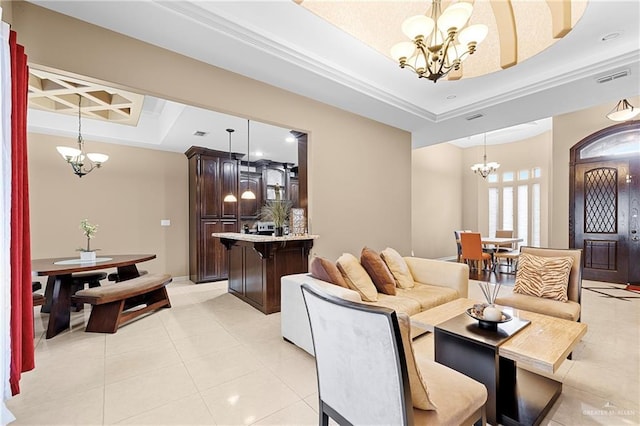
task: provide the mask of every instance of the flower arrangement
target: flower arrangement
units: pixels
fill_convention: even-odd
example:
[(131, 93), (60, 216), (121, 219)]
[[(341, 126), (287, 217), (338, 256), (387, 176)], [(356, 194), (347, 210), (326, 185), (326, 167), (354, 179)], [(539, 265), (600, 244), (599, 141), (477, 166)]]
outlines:
[(87, 240), (87, 244), (86, 248), (78, 248), (77, 251), (85, 252), (89, 252), (98, 250), (100, 249), (90, 249), (90, 241), (96, 234), (98, 229), (98, 225), (92, 224), (87, 219), (83, 219), (80, 223), (80, 228), (83, 232)]

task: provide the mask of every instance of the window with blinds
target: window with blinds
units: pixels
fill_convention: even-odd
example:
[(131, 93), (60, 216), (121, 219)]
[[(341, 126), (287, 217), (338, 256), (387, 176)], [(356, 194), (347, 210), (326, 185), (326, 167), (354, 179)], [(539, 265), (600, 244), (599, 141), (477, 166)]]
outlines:
[(540, 166), (534, 168), (514, 171), (506, 171), (501, 174), (493, 174), (489, 176), (488, 200), (489, 236), (495, 236), (496, 229), (513, 230), (516, 237), (524, 240), (518, 245), (527, 245), (540, 246), (541, 224), (541, 204), (540, 181), (542, 174)]

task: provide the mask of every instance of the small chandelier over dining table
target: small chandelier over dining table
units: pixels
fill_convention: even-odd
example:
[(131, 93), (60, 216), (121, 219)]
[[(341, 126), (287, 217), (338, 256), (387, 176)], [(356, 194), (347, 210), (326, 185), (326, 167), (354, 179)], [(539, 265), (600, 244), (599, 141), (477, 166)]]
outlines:
[(462, 62), (476, 51), (477, 45), (483, 41), (488, 33), (488, 27), (482, 24), (478, 24), (465, 27), (473, 11), (473, 4), (463, 1), (451, 4), (441, 13), (441, 0), (433, 0), (431, 18), (424, 15), (416, 15), (405, 20), (402, 25), (402, 31), (411, 41), (399, 42), (391, 48), (391, 55), (399, 64), (401, 68), (408, 68), (412, 70), (421, 78), (426, 78), (434, 82), (445, 76), (452, 70), (459, 70)]
[(80, 178), (90, 172), (95, 168), (100, 168), (102, 164), (108, 160), (109, 156), (105, 154), (97, 153), (85, 153), (84, 144), (84, 140), (81, 134), (81, 108), (82, 96), (78, 94), (78, 127), (77, 148), (62, 146), (57, 146), (56, 149), (65, 160), (72, 168), (74, 173)]
[(487, 163), (486, 146), (486, 132), (484, 135), (484, 149), (483, 162), (474, 164), (471, 169), (474, 173), (479, 174), (482, 178), (486, 179), (489, 175), (495, 172), (500, 166), (500, 164), (496, 162), (491, 162)]

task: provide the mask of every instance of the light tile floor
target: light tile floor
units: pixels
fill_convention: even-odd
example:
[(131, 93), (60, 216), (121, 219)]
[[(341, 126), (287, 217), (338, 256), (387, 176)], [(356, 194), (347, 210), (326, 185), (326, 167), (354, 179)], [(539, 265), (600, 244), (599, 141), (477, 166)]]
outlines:
[[(226, 282), (194, 285), (189, 282), (176, 282), (168, 286), (173, 307), (142, 318), (121, 328), (113, 335), (86, 333), (82, 331), (89, 311), (72, 314), (72, 329), (48, 341), (43, 336), (48, 317), (36, 308), (36, 370), (23, 374), (21, 394), (6, 403), (17, 418), (15, 425), (48, 425), (52, 424), (225, 425), (313, 425), (318, 423), (316, 378), (314, 359), (305, 352), (282, 340), (280, 333), (280, 314), (264, 315), (226, 292)], [(575, 351), (573, 360), (566, 360), (556, 375), (565, 383), (563, 393), (543, 423), (547, 425), (628, 425), (640, 423), (640, 350), (640, 300), (624, 301), (602, 297), (592, 292), (583, 291), (583, 320), (590, 329)], [(418, 350), (433, 354), (433, 337), (428, 334), (414, 341)], [(470, 297), (481, 300), (481, 294), (475, 282), (470, 284)], [(502, 287), (502, 292), (510, 292), (510, 287)]]

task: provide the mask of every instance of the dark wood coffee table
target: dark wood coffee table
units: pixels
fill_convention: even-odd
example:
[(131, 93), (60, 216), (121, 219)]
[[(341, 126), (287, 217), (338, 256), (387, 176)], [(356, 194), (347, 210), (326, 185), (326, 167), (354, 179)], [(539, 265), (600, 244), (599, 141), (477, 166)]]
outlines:
[[(544, 315), (523, 311), (505, 310), (513, 316), (513, 320), (499, 325), (497, 332), (480, 328), (477, 321), (463, 313), (435, 324), (435, 360), (484, 383), (488, 390), (487, 417), (490, 424), (519, 425), (538, 425), (563, 390), (560, 382), (520, 368), (516, 364), (553, 374), (588, 330), (585, 324), (560, 319)], [(464, 310), (465, 303), (458, 303), (456, 308)]]

